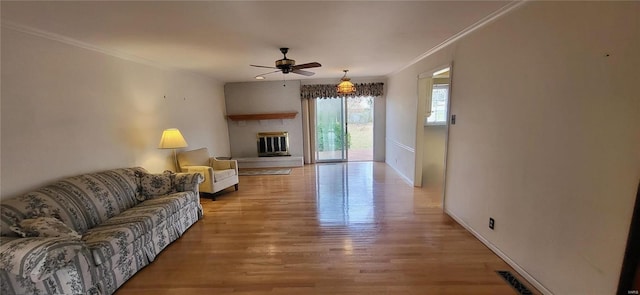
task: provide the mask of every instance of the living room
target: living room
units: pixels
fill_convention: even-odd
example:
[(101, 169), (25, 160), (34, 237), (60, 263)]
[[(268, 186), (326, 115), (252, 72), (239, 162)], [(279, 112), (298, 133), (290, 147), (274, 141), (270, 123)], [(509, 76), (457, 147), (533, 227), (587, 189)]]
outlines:
[[(248, 64), (266, 64), (281, 57), (278, 47), (291, 46), (289, 57), (302, 62), (313, 61), (323, 53), (304, 46), (316, 38), (326, 43), (338, 43), (328, 54), (339, 58), (353, 53), (336, 49), (363, 34), (376, 34), (356, 26), (339, 26), (347, 36), (307, 34), (321, 26), (317, 24), (299, 25), (266, 17), (284, 7), (322, 8), (333, 5), (314, 1), (275, 3), (244, 2), (160, 3), (20, 2), (2, 1), (1, 178), (0, 200), (11, 198), (66, 177), (111, 169), (140, 166), (157, 173), (175, 168), (171, 151), (157, 148), (163, 129), (179, 128), (191, 148), (207, 147), (213, 156), (236, 157), (243, 140), (235, 137), (239, 123), (226, 118), (241, 109), (230, 110), (228, 89), (250, 89), (254, 97), (233, 96), (239, 99), (250, 99), (247, 113), (289, 111), (284, 106), (295, 108), (301, 121), (299, 85), (338, 83), (346, 67), (354, 83), (384, 82), (384, 94), (376, 99), (375, 165), (379, 164), (399, 182), (392, 187), (414, 199), (417, 145), (418, 75), (450, 65), (452, 70), (451, 110), (458, 122), (449, 129), (445, 194), (440, 209), (512, 267), (531, 286), (544, 294), (615, 294), (618, 287), (640, 176), (640, 102), (637, 91), (640, 44), (640, 2), (536, 2), (378, 3), (401, 17), (420, 5), (443, 10), (425, 11), (431, 16), (457, 10), (462, 22), (440, 35), (426, 28), (421, 34), (403, 34), (421, 46), (411, 58), (399, 61), (391, 54), (373, 57), (381, 64), (398, 61), (400, 65), (386, 72), (363, 72), (356, 61), (321, 60), (316, 77), (299, 79), (292, 74), (267, 76), (267, 82), (255, 81), (254, 77), (266, 71), (251, 68)], [(217, 221), (188, 231), (175, 247), (187, 252), (194, 235), (225, 233), (226, 238), (234, 237), (215, 216), (216, 202), (204, 198), (205, 216)], [(255, 36), (250, 45), (273, 48), (264, 51), (238, 45), (240, 36), (251, 35), (231, 25), (235, 19), (255, 18), (275, 27), (271, 36)], [(222, 21), (210, 23), (210, 30), (191, 30), (172, 20), (176, 13), (188, 13), (187, 18), (205, 18), (209, 12)], [(207, 62), (223, 64), (241, 54), (249, 58), (218, 70), (216, 79), (206, 74), (209, 66), (188, 57), (214, 54)], [(418, 19), (407, 18), (403, 23), (390, 22), (384, 34), (411, 32)], [(285, 104), (258, 101), (261, 93), (270, 93), (277, 100), (277, 91), (287, 91)], [(345, 19), (361, 5), (377, 6), (368, 2), (346, 2), (350, 10), (340, 11)], [(254, 177), (241, 179), (239, 193), (243, 192), (243, 179), (251, 192), (259, 186)], [(235, 50), (215, 53), (215, 43), (230, 43)], [(266, 122), (302, 130), (301, 122)], [(314, 165), (307, 165), (291, 175), (305, 178)], [(238, 214), (242, 204), (219, 209), (229, 214)], [(495, 231), (486, 227), (490, 216), (496, 220)], [(407, 44), (387, 44), (399, 52)], [(132, 19), (126, 11), (145, 12)], [(197, 38), (207, 41), (196, 45), (186, 42)], [(382, 289), (391, 293), (406, 293), (401, 289)], [(293, 186), (298, 194), (308, 188)], [(164, 39), (163, 30), (176, 38)], [(384, 47), (386, 41), (367, 46)], [(233, 199), (233, 191), (220, 199)], [(304, 14), (292, 17), (303, 22)], [(180, 288), (167, 291), (180, 295)], [(171, 60), (169, 66), (156, 60)], [(334, 293), (349, 293), (348, 287)]]

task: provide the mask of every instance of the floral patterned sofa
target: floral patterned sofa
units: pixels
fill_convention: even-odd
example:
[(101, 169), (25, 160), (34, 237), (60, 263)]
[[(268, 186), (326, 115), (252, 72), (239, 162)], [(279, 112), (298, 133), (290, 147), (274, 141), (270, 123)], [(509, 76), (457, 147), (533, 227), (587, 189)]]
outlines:
[(0, 206), (0, 294), (111, 294), (139, 270), (150, 263), (166, 246), (177, 239), (193, 224), (202, 217), (198, 188), (203, 179), (202, 175), (195, 173), (177, 173), (150, 174), (141, 167), (110, 170), (67, 178), (15, 198), (3, 200)]

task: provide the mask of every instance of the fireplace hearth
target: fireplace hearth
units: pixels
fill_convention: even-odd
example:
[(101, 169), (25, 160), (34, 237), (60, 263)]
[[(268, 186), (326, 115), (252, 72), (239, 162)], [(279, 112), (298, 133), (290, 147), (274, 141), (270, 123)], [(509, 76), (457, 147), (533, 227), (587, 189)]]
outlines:
[(288, 132), (284, 131), (280, 131), (278, 132), (261, 132), (257, 134), (257, 140), (258, 156), (262, 157), (291, 156), (289, 149), (289, 143)]

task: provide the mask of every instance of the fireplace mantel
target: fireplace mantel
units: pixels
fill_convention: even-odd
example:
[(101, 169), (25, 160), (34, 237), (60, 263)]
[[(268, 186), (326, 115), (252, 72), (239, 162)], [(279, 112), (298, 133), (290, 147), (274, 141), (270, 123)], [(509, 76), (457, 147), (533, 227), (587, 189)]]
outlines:
[(295, 118), (298, 112), (284, 112), (280, 113), (267, 113), (247, 114), (243, 114), (227, 115), (228, 118), (235, 121), (263, 120), (286, 119), (291, 119)]

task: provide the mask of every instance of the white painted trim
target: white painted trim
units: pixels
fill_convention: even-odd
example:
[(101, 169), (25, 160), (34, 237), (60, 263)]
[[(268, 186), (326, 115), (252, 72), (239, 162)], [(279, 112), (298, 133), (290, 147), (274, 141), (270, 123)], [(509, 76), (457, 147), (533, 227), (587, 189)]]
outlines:
[(389, 164), (390, 163), (384, 163), (388, 166), (394, 170), (406, 183), (412, 187), (413, 187), (413, 185), (412, 181), (395, 167)]
[(442, 194), (441, 203), (442, 201), (443, 210), (446, 210), (445, 206), (446, 202), (445, 202), (447, 194), (447, 183), (449, 169), (447, 169), (449, 161), (450, 138), (452, 126), (451, 121), (451, 117), (453, 113), (452, 109), (453, 87), (455, 82), (453, 78), (454, 70), (455, 70), (453, 61), (450, 61), (449, 68), (449, 86), (447, 106), (447, 116), (445, 125), (446, 127), (445, 142), (444, 159), (444, 163), (443, 165), (444, 169), (443, 173)]
[(395, 140), (388, 138), (386, 138), (386, 141), (389, 142), (393, 143), (395, 145), (412, 153), (415, 153), (415, 149), (409, 146), (403, 144)]
[(434, 67), (430, 70), (423, 72), (418, 75), (418, 79), (429, 78), (433, 78), (436, 72), (440, 71), (446, 68), (448, 68), (450, 72), (449, 75), (449, 80), (453, 79), (452, 78), (451, 69), (452, 62), (448, 62), (436, 67)]
[(554, 295), (550, 290), (549, 290), (508, 256), (507, 254), (502, 251), (496, 246), (490, 242), (477, 232), (469, 225), (460, 218), (450, 211), (444, 208), (444, 212), (452, 218), (459, 224), (472, 234), (486, 246), (502, 259), (521, 275), (525, 279), (532, 285), (544, 294)]
[(94, 45), (68, 37), (54, 33), (41, 30), (6, 20), (2, 20), (1, 25), (2, 27), (10, 29), (35, 36), (40, 37), (78, 47), (89, 50), (98, 52), (107, 55), (130, 61), (163, 69), (170, 69), (150, 60), (112, 49), (105, 48)]
[(41, 30), (6, 20), (2, 20), (0, 25), (4, 28), (31, 35), (59, 42), (84, 49), (93, 51), (121, 59), (140, 64), (154, 67), (162, 70), (173, 71), (204, 77), (211, 80), (218, 81), (216, 78), (200, 73), (192, 71), (164, 65), (154, 61), (133, 55), (113, 49), (109, 49), (91, 44), (75, 39), (54, 33)]
[[(394, 145), (411, 153), (414, 153), (414, 158), (415, 156), (415, 149), (409, 146), (403, 144), (393, 139), (391, 139), (387, 137), (386, 139), (385, 137), (388, 147), (388, 143), (390, 143)], [(399, 170), (395, 167), (389, 163), (385, 161), (386, 164), (390, 167), (404, 179), (409, 185), (413, 186), (413, 181), (410, 179)], [(386, 148), (385, 146), (385, 150), (389, 150)]]
[(426, 52), (411, 61), (406, 65), (386, 75), (387, 76), (394, 75), (415, 64), (442, 49), (457, 41), (465, 36), (490, 23), (502, 16), (510, 12), (516, 8), (531, 0), (521, 0), (511, 2), (483, 18), (477, 22), (450, 37), (441, 43), (430, 49)]

